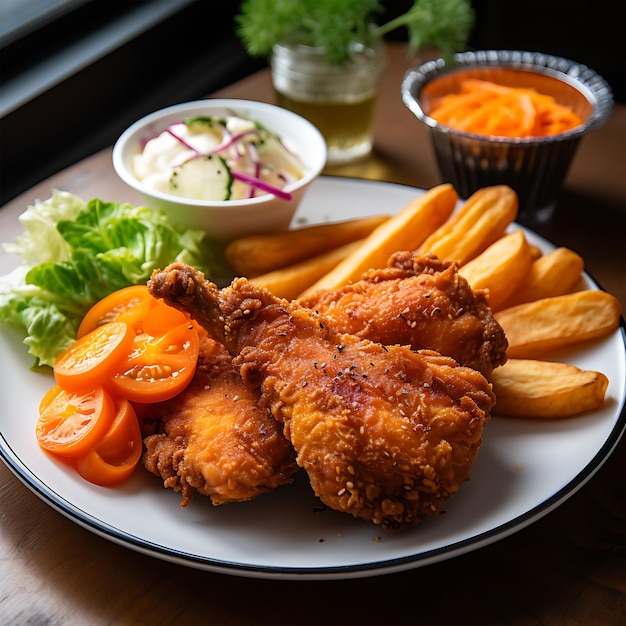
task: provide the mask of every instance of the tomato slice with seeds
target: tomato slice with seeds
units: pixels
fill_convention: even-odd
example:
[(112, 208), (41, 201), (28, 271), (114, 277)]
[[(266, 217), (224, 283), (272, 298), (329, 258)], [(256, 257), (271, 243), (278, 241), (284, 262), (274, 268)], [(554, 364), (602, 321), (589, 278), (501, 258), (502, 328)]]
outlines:
[(54, 385), (45, 393), (40, 402), (39, 407), (39, 414), (43, 413), (44, 411), (50, 404), (54, 399), (63, 389), (58, 385)]
[(119, 364), (132, 348), (134, 332), (125, 322), (110, 322), (96, 328), (76, 341), (60, 354), (55, 361), (53, 369), (56, 382), (64, 389), (70, 391), (85, 391), (102, 384), (116, 371)]
[(181, 311), (169, 305), (162, 301), (157, 301), (156, 306), (151, 309), (143, 321), (141, 331), (150, 335), (157, 336), (164, 333), (167, 329), (175, 327), (181, 324), (190, 323), (190, 319)]
[(110, 427), (115, 416), (115, 406), (113, 398), (100, 386), (85, 393), (76, 393), (59, 388), (57, 393), (49, 392), (42, 402), (42, 410), (36, 425), (36, 435), (39, 445), (49, 452), (63, 456), (77, 456), (89, 452), (102, 438)]
[(158, 305), (159, 301), (150, 294), (146, 285), (133, 285), (116, 291), (94, 304), (81, 321), (77, 334), (78, 338), (89, 333), (99, 326), (114, 321), (122, 321), (128, 324), (136, 332), (140, 332), (144, 320), (151, 309)]
[(116, 393), (134, 402), (145, 403), (158, 402), (172, 398), (183, 390), (193, 378), (196, 369), (199, 351), (199, 337), (194, 325), (186, 320), (173, 327), (165, 328), (155, 334), (142, 333), (135, 336), (133, 349), (120, 366), (117, 373), (110, 379), (110, 384)]
[(74, 460), (74, 466), (81, 477), (94, 484), (101, 486), (112, 486), (122, 483), (131, 476), (139, 462), (142, 452), (142, 438), (137, 416), (131, 403), (122, 397), (116, 400), (116, 413), (112, 424), (107, 432), (92, 450)]

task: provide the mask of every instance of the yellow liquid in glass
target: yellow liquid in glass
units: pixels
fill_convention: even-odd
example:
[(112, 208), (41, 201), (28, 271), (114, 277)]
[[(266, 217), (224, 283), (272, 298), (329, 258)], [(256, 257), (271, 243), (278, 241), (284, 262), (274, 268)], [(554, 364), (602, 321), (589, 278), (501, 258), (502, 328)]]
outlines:
[(327, 145), (329, 162), (338, 162), (364, 156), (370, 152), (372, 139), (372, 125), (375, 103), (375, 95), (356, 102), (326, 102), (298, 100), (277, 91), (277, 104), (294, 112), (307, 119), (317, 127), (325, 138)]

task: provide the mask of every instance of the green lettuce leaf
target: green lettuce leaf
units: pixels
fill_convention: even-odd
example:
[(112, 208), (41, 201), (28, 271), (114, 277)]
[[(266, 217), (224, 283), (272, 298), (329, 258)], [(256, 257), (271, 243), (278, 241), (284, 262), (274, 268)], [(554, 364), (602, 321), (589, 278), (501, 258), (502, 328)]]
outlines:
[(25, 230), (13, 243), (4, 244), (5, 250), (22, 255), (23, 264), (7, 275), (0, 278), (0, 322), (17, 325), (25, 330), (25, 344), (36, 361), (35, 365), (53, 365), (55, 357), (75, 339), (77, 328), (84, 315), (93, 304), (114, 291), (130, 285), (146, 283), (155, 268), (162, 268), (176, 260), (185, 262), (203, 271), (207, 277), (220, 283), (231, 274), (224, 257), (223, 245), (209, 240), (203, 231), (192, 229), (183, 230), (171, 225), (163, 213), (125, 203), (104, 202), (96, 198), (86, 203), (75, 195), (55, 190), (50, 199), (31, 205), (19, 219)]

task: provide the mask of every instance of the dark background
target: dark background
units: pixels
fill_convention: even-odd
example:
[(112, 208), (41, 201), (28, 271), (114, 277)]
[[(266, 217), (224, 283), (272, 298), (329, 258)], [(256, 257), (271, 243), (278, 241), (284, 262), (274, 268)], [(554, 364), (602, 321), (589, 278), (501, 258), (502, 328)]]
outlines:
[[(198, 0), (178, 14), (147, 32), (6, 116), (0, 120), (0, 205), (65, 167), (112, 144), (125, 127), (143, 115), (164, 106), (204, 96), (263, 67), (266, 62), (249, 58), (234, 33), (234, 19), (240, 3), (236, 0)], [(473, 0), (477, 20), (469, 45), (475, 49), (524, 49), (554, 54), (584, 63), (599, 72), (610, 83), (617, 101), (624, 102), (626, 70), (626, 2), (621, 0)], [(94, 0), (24, 39), (0, 48), (0, 85), (76, 37), (84, 37), (141, 3), (133, 1)], [(406, 11), (412, 0), (386, 0), (385, 21)], [(399, 29), (389, 37), (402, 40), (406, 34)]]

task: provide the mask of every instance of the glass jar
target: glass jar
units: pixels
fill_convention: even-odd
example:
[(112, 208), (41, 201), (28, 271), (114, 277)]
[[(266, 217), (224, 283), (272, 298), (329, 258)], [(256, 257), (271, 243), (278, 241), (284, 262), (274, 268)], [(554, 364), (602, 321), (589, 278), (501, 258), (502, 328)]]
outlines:
[(372, 123), (380, 79), (386, 60), (384, 44), (380, 42), (370, 48), (357, 43), (352, 48), (349, 62), (339, 65), (330, 64), (325, 60), (323, 48), (302, 45), (286, 46), (280, 45), (274, 46), (271, 62), (272, 79), (278, 105), (296, 112), (314, 124), (326, 139), (329, 164), (346, 163), (366, 156), (372, 149)]

